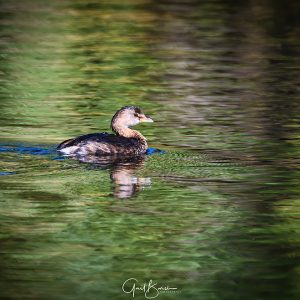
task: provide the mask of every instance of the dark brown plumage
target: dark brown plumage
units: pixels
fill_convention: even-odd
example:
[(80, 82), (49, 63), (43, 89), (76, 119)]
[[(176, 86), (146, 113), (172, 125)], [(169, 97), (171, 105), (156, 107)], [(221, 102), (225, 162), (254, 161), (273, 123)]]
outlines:
[(111, 127), (115, 134), (101, 133), (96, 133), (80, 136), (73, 139), (69, 139), (61, 143), (57, 148), (58, 151), (66, 155), (78, 155), (82, 156), (91, 155), (101, 156), (106, 155), (127, 155), (125, 156), (144, 154), (148, 149), (146, 138), (139, 132), (129, 128), (142, 122), (153, 122), (153, 120), (143, 114), (140, 108), (132, 106), (125, 106), (116, 112), (111, 121)]

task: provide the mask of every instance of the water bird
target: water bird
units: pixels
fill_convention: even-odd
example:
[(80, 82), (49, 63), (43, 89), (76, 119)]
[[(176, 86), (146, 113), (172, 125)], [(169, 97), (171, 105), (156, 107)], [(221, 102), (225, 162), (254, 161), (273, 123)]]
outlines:
[(129, 128), (143, 122), (154, 122), (150, 117), (145, 115), (140, 108), (133, 106), (124, 106), (116, 112), (111, 121), (111, 128), (115, 134), (110, 134), (105, 132), (88, 134), (64, 141), (57, 146), (57, 151), (65, 155), (74, 156), (82, 156), (93, 155), (97, 156), (114, 155), (120, 155), (129, 156), (140, 155), (146, 153), (148, 147), (146, 138), (138, 131)]

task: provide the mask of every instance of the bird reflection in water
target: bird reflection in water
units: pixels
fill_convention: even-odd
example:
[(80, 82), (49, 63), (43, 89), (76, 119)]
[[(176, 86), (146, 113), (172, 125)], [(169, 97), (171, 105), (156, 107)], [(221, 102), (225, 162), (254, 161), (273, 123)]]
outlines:
[(118, 156), (101, 156), (103, 157), (92, 156), (76, 157), (80, 162), (89, 163), (91, 168), (104, 169), (110, 169), (110, 176), (112, 181), (114, 185), (114, 189), (113, 193), (116, 198), (124, 199), (129, 198), (133, 196), (142, 190), (146, 187), (151, 185), (151, 178), (147, 177), (141, 177), (137, 175), (138, 170), (142, 168), (146, 159), (146, 155), (141, 155), (139, 156), (123, 158)]

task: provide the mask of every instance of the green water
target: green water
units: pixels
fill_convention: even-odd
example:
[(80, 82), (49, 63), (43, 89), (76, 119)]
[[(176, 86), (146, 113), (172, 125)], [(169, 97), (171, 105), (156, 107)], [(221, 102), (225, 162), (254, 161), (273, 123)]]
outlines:
[[(0, 210), (1, 214), (0, 299), (80, 300), (133, 299), (132, 293), (123, 293), (122, 286), (127, 279), (135, 278), (140, 286), (152, 280), (156, 285), (178, 288), (172, 292), (160, 292), (156, 299), (238, 300), (243, 299), (297, 300), (300, 296), (299, 260), (300, 232), (299, 216), (300, 172), (299, 168), (300, 64), (300, 1), (223, 1), (219, 0), (185, 1), (116, 0), (112, 1), (80, 0), (72, 1), (11, 0), (0, 2), (0, 26), (1, 184)], [(59, 158), (53, 149), (62, 140), (89, 132), (108, 131), (111, 117), (117, 109), (125, 105), (139, 105), (156, 122), (135, 127), (146, 136), (150, 147), (166, 150), (166, 154), (156, 154), (133, 161), (87, 162)], [(136, 290), (134, 300), (156, 295), (153, 287), (149, 294)], [(130, 291), (131, 281), (124, 289)]]

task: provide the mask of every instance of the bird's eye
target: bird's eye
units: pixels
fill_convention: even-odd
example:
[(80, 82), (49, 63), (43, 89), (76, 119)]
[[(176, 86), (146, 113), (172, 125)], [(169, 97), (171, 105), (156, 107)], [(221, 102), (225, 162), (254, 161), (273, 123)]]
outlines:
[(139, 117), (139, 114), (138, 113), (134, 113), (135, 118), (136, 117)]

